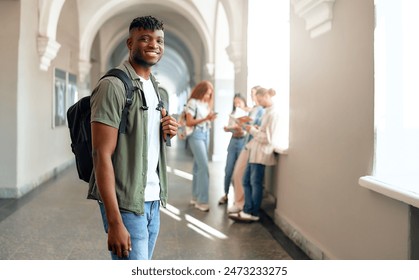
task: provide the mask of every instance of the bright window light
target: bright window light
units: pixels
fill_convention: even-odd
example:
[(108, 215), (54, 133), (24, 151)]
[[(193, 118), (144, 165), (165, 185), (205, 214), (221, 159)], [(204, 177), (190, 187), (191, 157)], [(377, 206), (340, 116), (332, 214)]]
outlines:
[(376, 136), (375, 151), (375, 161), (373, 175), (378, 180), (414, 193), (419, 194), (419, 81), (418, 77), (419, 69), (419, 41), (418, 36), (419, 18), (417, 14), (419, 10), (419, 0), (375, 0), (376, 10), (375, 51), (375, 132)]
[[(277, 140), (281, 150), (285, 150), (288, 148), (289, 122), (289, 91), (290, 31), (289, 19), (290, 5), (290, 1), (266, 0), (249, 0), (248, 43), (248, 93), (250, 96), (250, 90), (253, 86), (258, 85), (267, 88), (273, 88), (276, 92), (275, 102), (279, 105), (281, 114), (280, 124), (282, 139)], [(251, 100), (249, 95), (248, 100)]]

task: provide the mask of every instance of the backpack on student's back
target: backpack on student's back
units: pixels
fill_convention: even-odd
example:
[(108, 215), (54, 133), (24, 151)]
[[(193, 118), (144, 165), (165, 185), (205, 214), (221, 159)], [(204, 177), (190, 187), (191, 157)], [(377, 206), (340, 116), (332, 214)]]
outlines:
[[(82, 98), (73, 105), (67, 110), (67, 118), (71, 141), (71, 149), (75, 156), (75, 160), (79, 178), (84, 181), (89, 182), (93, 169), (90, 117), (91, 116), (90, 99), (90, 95)], [(125, 72), (116, 68), (112, 68), (100, 79), (111, 76), (119, 78), (124, 84), (126, 92), (126, 102), (122, 113), (120, 126), (119, 127), (119, 133), (126, 133), (127, 117), (129, 108), (132, 103), (134, 91), (139, 88), (134, 87), (131, 80)]]
[[(187, 126), (186, 123), (186, 114), (187, 108), (185, 103), (184, 108), (179, 116), (178, 123), (179, 124), (178, 128), (177, 135), (180, 140), (185, 140), (193, 133), (194, 129), (194, 127)], [(196, 109), (195, 111), (195, 115), (196, 115)], [(195, 119), (196, 116), (194, 116)]]

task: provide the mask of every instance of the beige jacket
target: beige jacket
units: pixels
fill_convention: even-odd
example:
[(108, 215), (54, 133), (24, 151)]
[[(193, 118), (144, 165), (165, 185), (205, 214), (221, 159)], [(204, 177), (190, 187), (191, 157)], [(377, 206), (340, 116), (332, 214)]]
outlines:
[(279, 135), (279, 112), (278, 108), (274, 104), (272, 106), (266, 109), (264, 114), (262, 118), (261, 125), (259, 128), (252, 127), (249, 132), (253, 135), (253, 139), (245, 146), (249, 151), (249, 163), (256, 163), (266, 165), (268, 166), (276, 164), (276, 156), (274, 152), (275, 148), (278, 147)]

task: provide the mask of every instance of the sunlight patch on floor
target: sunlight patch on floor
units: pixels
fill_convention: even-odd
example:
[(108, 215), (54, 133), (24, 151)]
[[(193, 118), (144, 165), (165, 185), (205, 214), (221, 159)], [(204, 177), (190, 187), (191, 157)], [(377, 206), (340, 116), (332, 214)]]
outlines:
[[(190, 215), (186, 214), (184, 216), (187, 223), (187, 227), (190, 228), (205, 237), (214, 241), (214, 237), (220, 239), (225, 239), (229, 238), (226, 235), (210, 226), (195, 218)], [(161, 212), (178, 221), (182, 221), (181, 212), (179, 209), (167, 203), (166, 208), (161, 207), (160, 210)]]
[(161, 207), (160, 210), (160, 211), (164, 213), (170, 217), (178, 221), (180, 221), (183, 219), (169, 210), (165, 208)]
[(227, 239), (228, 237), (221, 232), (208, 225), (189, 215), (185, 214), (185, 217), (187, 221), (195, 225), (205, 231), (209, 233), (215, 237), (221, 239)]
[(189, 228), (195, 231), (205, 237), (209, 239), (214, 240), (214, 238), (209, 234), (192, 224), (188, 223), (187, 226)]
[(175, 175), (191, 181), (192, 181), (193, 177), (193, 175), (192, 174), (178, 169), (172, 168), (168, 166), (167, 167), (167, 172), (172, 173)]

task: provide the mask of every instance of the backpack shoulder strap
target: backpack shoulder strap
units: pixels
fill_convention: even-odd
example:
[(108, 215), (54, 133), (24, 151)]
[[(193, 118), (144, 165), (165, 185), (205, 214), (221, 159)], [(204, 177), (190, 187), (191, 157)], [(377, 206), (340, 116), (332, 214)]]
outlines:
[(127, 74), (123, 70), (116, 68), (112, 68), (100, 79), (102, 79), (106, 77), (113, 76), (118, 78), (123, 82), (126, 92), (126, 100), (124, 108), (122, 112), (121, 121), (119, 128), (119, 133), (121, 133), (125, 134), (126, 132), (127, 123), (129, 108), (133, 101), (133, 97), (134, 91), (138, 88), (134, 87), (134, 86), (131, 80)]

